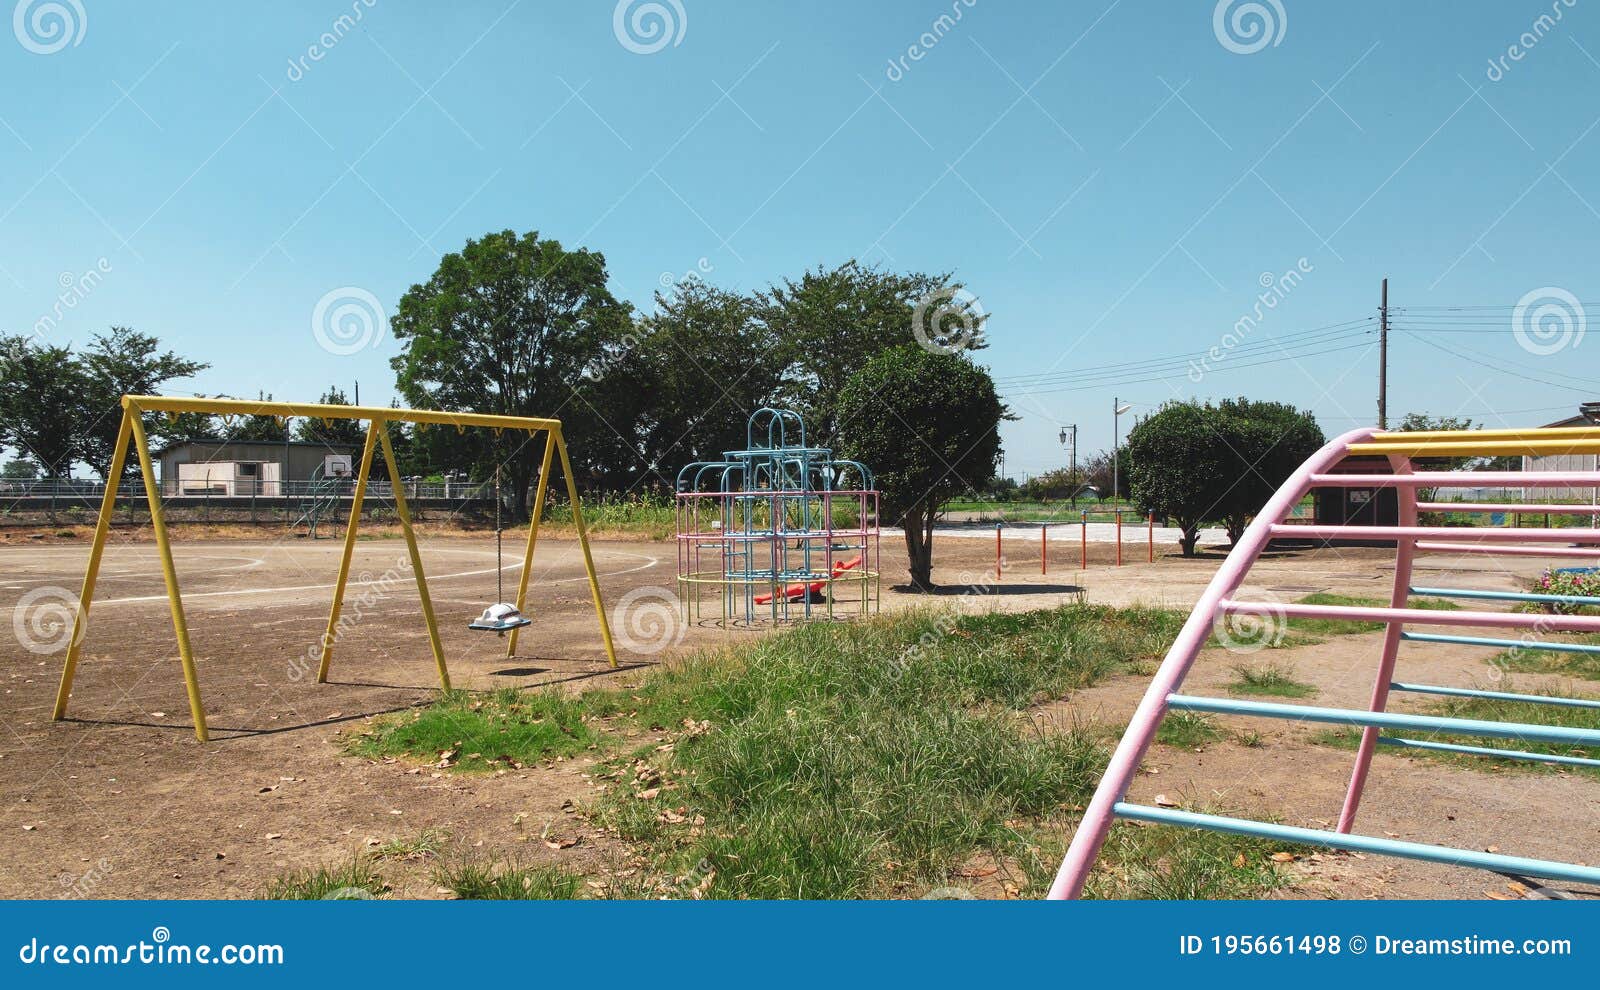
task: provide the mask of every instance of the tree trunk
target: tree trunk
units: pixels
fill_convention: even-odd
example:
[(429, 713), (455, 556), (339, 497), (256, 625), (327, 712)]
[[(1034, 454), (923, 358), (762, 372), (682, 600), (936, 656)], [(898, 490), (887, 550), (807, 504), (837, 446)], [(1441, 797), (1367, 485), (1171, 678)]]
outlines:
[(1224, 519), (1227, 534), (1231, 545), (1237, 545), (1248, 525), (1248, 518), (1242, 514), (1229, 516)]
[(933, 514), (927, 506), (920, 505), (906, 512), (902, 522), (908, 556), (909, 574), (912, 587), (918, 590), (930, 591), (936, 588), (931, 578), (932, 560), (932, 526)]
[(1199, 535), (1199, 522), (1186, 522), (1179, 520), (1181, 530), (1180, 545), (1182, 556), (1187, 557), (1194, 557)]

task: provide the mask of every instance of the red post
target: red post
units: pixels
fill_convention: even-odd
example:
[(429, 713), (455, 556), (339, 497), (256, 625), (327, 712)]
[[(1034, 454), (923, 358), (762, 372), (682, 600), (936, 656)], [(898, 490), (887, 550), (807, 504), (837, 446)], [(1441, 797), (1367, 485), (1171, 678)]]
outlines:
[(1120, 567), (1123, 563), (1122, 526), (1122, 507), (1118, 506), (1115, 511), (1116, 513), (1116, 566)]
[(996, 523), (996, 580), (999, 581), (1003, 577), (1002, 546), (1002, 523)]
[(1080, 539), (1081, 557), (1080, 570), (1086, 570), (1087, 566), (1087, 541), (1086, 537), (1087, 515), (1087, 510), (1082, 510), (1080, 522)]
[(1148, 514), (1147, 523), (1148, 549), (1148, 561), (1153, 563), (1154, 557), (1153, 520), (1154, 519), (1153, 512)]
[(1047, 575), (1048, 549), (1047, 524), (1041, 524), (1040, 530), (1041, 534), (1041, 575)]

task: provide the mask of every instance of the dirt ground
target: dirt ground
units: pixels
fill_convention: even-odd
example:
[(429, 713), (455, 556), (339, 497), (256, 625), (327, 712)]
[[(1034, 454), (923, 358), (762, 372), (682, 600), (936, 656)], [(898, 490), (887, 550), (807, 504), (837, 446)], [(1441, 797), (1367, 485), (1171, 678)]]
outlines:
[[(359, 541), (329, 683), (315, 684), (314, 669), (341, 545), (336, 540), (180, 539), (176, 554), (212, 743), (195, 742), (154, 545), (137, 533), (122, 533), (107, 551), (67, 722), (49, 720), (87, 545), (50, 532), (0, 545), (0, 616), (12, 616), (14, 636), (0, 637), (7, 675), (0, 703), (0, 835), (0, 897), (243, 897), (287, 869), (341, 862), (382, 842), (446, 829), (457, 852), (591, 869), (628, 867), (628, 853), (573, 812), (594, 796), (593, 757), (493, 775), (454, 774), (398, 762), (378, 763), (343, 755), (343, 740), (376, 715), (427, 702), (438, 683), (404, 545), (394, 538)], [(505, 640), (464, 627), (496, 594), (492, 537), (426, 538), (422, 554), (454, 685), (467, 688), (629, 686), (653, 665), (701, 644), (744, 641), (763, 632), (680, 621), (672, 599), (676, 566), (673, 544), (602, 540), (592, 545), (623, 668), (607, 666), (576, 543), (542, 538), (530, 597), (532, 618), (515, 657), (505, 657)], [(1600, 781), (1552, 773), (1493, 774), (1380, 753), (1361, 821), (1367, 833), (1562, 859), (1600, 861)], [(902, 575), (886, 574), (884, 608), (930, 603), (971, 611), (1048, 607), (1072, 600), (1189, 608), (1223, 557), (1218, 549), (1190, 561), (1131, 542), (1118, 569), (1111, 545), (1091, 544), (1090, 568), (1079, 571), (1076, 542), (1051, 541), (1049, 573), (1041, 575), (1038, 540), (1008, 534), (1004, 574), (996, 581), (993, 537), (941, 536), (935, 578), (951, 587), (932, 597), (893, 588)], [(1228, 721), (1229, 730), (1260, 732), (1254, 747), (1230, 738), (1191, 752), (1158, 745), (1131, 796), (1145, 802), (1161, 794), (1324, 828), (1336, 814), (1352, 756), (1308, 741), (1314, 730), (1295, 723)], [(1305, 878), (1291, 896), (1476, 897), (1503, 884), (1481, 873), (1373, 857), (1326, 856), (1295, 865)], [(1249, 587), (1282, 600), (1321, 590), (1382, 597), (1392, 578), (1389, 550), (1328, 550), (1275, 554), (1258, 565)], [(1314, 703), (1361, 708), (1370, 689), (1378, 636), (1361, 634), (1269, 654), (1319, 690)], [(1487, 650), (1412, 643), (1402, 652), (1402, 677), (1431, 683), (1488, 684)], [(1040, 720), (1122, 725), (1147, 680), (1126, 675), (1040, 710)], [(1476, 560), (1435, 557), (1430, 583), (1513, 588), (1519, 575)], [(1219, 695), (1240, 657), (1210, 649), (1201, 659), (1185, 689)], [(425, 862), (384, 869), (400, 896), (438, 896)], [(884, 560), (903, 561), (898, 538), (884, 537)], [(513, 552), (504, 575), (509, 598), (517, 577)], [(1519, 690), (1551, 679), (1517, 674)]]

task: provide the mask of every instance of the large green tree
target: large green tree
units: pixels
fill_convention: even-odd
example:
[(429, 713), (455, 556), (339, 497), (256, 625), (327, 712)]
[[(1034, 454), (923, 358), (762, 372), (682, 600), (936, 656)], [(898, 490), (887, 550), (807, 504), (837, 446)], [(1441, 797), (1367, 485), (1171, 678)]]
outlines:
[[(127, 394), (158, 394), (169, 381), (191, 377), (210, 366), (206, 363), (189, 360), (172, 351), (161, 351), (159, 339), (124, 326), (112, 326), (108, 333), (95, 335), (80, 357), (88, 387), (86, 396), (87, 412), (81, 439), (81, 457), (104, 480), (108, 474), (121, 421), (120, 399)], [(200, 423), (196, 418), (173, 422), (153, 413), (144, 418), (148, 433), (166, 439), (189, 439)], [(132, 457), (124, 470), (134, 474), (138, 465)]]
[(1009, 416), (988, 373), (963, 356), (933, 352), (915, 345), (901, 345), (870, 358), (842, 387), (837, 404), (844, 427), (842, 453), (868, 466), (881, 493), (881, 511), (886, 522), (903, 527), (911, 585), (921, 589), (932, 589), (933, 527), (944, 503), (958, 495), (974, 495), (994, 477), (1000, 446), (998, 424)]
[(35, 461), (48, 479), (69, 476), (73, 463), (84, 456), (84, 428), (91, 410), (86, 398), (93, 390), (83, 366), (69, 347), (39, 344), (24, 335), (0, 337), (0, 443), (16, 448), (22, 456)]
[(1143, 510), (1173, 519), (1182, 531), (1180, 546), (1184, 556), (1194, 556), (1200, 526), (1207, 521), (1224, 521), (1231, 539), (1238, 540), (1248, 519), (1310, 454), (1325, 442), (1311, 415), (1282, 404), (1238, 399), (1214, 405), (1190, 401), (1168, 403), (1155, 414), (1139, 422), (1128, 434), (1125, 470), (1131, 492)]
[(632, 424), (633, 458), (619, 451), (614, 461), (631, 475), (618, 480), (630, 485), (643, 474), (670, 481), (681, 464), (694, 460), (719, 459), (724, 451), (744, 447), (746, 416), (772, 400), (785, 372), (784, 351), (779, 337), (759, 317), (756, 302), (748, 296), (718, 288), (692, 277), (677, 284), (670, 293), (657, 294), (655, 313), (639, 320), (626, 347), (602, 370), (602, 392), (617, 410), (614, 422)]
[[(468, 241), (462, 251), (444, 255), (432, 277), (407, 291), (399, 303), (390, 328), (404, 350), (392, 361), (400, 394), (409, 405), (435, 409), (560, 418), (573, 455), (581, 455), (587, 439), (609, 429), (584, 393), (607, 348), (628, 334), (631, 310), (610, 293), (604, 256), (581, 248), (569, 250), (553, 239), (506, 230)], [(536, 469), (540, 445), (508, 434), (485, 445), (490, 457), (503, 461), (513, 516), (525, 519), (527, 490)], [(479, 473), (491, 467), (480, 460)]]
[(867, 362), (888, 349), (915, 342), (919, 328), (931, 344), (954, 343), (967, 350), (982, 348), (985, 318), (950, 274), (896, 273), (850, 261), (829, 270), (821, 267), (775, 285), (756, 296), (759, 313), (773, 340), (782, 346), (785, 370), (782, 400), (802, 413), (812, 436), (820, 443), (827, 444), (847, 425), (838, 405), (847, 380)]

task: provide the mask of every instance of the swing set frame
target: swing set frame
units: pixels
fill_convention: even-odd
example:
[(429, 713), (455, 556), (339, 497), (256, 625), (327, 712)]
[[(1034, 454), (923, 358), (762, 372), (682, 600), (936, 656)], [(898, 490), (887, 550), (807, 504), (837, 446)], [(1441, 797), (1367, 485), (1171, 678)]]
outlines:
[[(367, 420), (368, 425), (327, 626), (323, 636), (316, 682), (326, 683), (368, 481), (376, 450), (381, 447), (416, 582), (422, 611), (442, 690), (452, 687), (402, 482), (386, 426), (392, 422), (450, 426), (522, 431), (547, 434), (515, 603), (524, 610), (530, 573), (554, 457), (559, 457), (606, 656), (613, 669), (618, 665), (560, 420), (554, 419), (409, 409), (203, 398), (127, 395), (121, 399), (122, 417), (108, 478), (121, 479), (131, 446), (138, 459), (159, 556), (197, 741), (206, 742), (209, 737), (176, 570), (143, 420), (144, 413), (206, 413), (223, 417), (272, 416), (285, 422), (292, 418)], [(65, 718), (103, 553), (112, 520), (118, 484), (108, 483), (101, 505), (52, 717), (57, 722)], [(515, 656), (520, 627), (511, 630), (506, 657)]]

